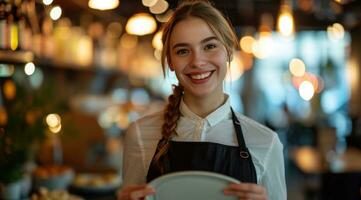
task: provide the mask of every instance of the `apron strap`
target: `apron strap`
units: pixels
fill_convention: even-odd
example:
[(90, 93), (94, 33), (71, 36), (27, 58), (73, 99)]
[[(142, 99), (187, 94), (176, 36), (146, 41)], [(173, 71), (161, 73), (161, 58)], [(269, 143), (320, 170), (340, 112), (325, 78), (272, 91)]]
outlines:
[(239, 145), (240, 151), (240, 157), (246, 159), (250, 157), (249, 152), (247, 148), (244, 140), (243, 133), (240, 122), (239, 121), (232, 108), (231, 106), (232, 118), (232, 120), (235, 128), (237, 139)]

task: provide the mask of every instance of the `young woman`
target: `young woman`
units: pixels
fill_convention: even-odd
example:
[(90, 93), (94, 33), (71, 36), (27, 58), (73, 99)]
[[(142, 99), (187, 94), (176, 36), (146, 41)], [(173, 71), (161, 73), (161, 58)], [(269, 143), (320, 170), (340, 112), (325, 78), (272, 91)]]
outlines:
[(162, 62), (164, 73), (167, 66), (176, 73), (179, 83), (174, 89), (165, 110), (142, 118), (131, 124), (125, 136), (124, 163), (123, 167), (124, 185), (118, 196), (120, 200), (133, 199), (142, 199), (146, 196), (156, 193), (154, 189), (146, 185), (146, 183), (166, 173), (185, 170), (195, 170), (212, 171), (230, 176), (240, 180), (242, 184), (231, 184), (223, 191), (225, 195), (233, 195), (241, 199), (266, 200), (286, 200), (286, 191), (282, 147), (276, 133), (248, 118), (231, 110), (229, 96), (223, 92), (223, 83), (228, 65), (232, 58), (232, 53), (238, 42), (233, 30), (221, 13), (207, 2), (203, 1), (191, 1), (178, 7), (163, 29), (163, 49)]

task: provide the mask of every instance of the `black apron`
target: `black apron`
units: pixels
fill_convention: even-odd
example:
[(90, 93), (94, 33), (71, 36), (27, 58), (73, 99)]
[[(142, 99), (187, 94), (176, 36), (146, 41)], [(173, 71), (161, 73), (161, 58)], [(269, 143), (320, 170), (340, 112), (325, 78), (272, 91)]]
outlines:
[[(164, 174), (172, 172), (192, 170), (209, 171), (227, 175), (243, 182), (253, 183), (257, 183), (256, 171), (252, 161), (251, 155), (246, 147), (240, 123), (235, 114), (231, 107), (232, 119), (236, 133), (239, 146), (231, 146), (208, 142), (187, 142), (169, 141), (170, 145), (168, 151), (161, 160), (164, 167), (164, 173), (161, 173), (155, 165), (154, 161), (154, 155), (150, 165), (147, 176), (147, 182), (148, 182)], [(158, 152), (159, 142), (155, 154)]]

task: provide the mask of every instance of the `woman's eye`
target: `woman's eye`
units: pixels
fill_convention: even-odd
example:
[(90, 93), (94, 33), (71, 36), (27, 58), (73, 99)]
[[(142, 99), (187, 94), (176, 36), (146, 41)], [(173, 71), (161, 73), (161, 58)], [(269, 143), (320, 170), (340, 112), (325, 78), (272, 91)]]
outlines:
[(181, 50), (177, 50), (176, 53), (178, 55), (184, 55), (188, 53), (188, 50), (186, 49), (179, 49)]
[(203, 48), (206, 50), (208, 50), (216, 48), (216, 45), (214, 44), (208, 44)]

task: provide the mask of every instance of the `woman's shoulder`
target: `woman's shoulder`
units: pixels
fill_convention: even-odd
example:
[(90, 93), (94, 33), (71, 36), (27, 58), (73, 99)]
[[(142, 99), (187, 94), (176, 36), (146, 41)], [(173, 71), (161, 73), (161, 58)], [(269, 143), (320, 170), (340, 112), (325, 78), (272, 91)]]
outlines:
[(163, 121), (164, 110), (159, 110), (154, 112), (146, 114), (147, 115), (142, 116), (133, 123), (135, 123), (141, 126), (158, 125), (162, 125)]
[(139, 137), (144, 139), (148, 139), (156, 137), (156, 138), (160, 137), (161, 133), (161, 129), (163, 122), (163, 111), (155, 111), (155, 112), (145, 115), (136, 120), (130, 124), (127, 131), (127, 135), (131, 137)]
[(249, 138), (249, 142), (252, 144), (257, 145), (264, 145), (268, 146), (272, 143), (278, 141), (278, 137), (277, 133), (264, 125), (242, 114), (238, 113), (236, 113), (236, 115), (241, 124), (244, 134)]

